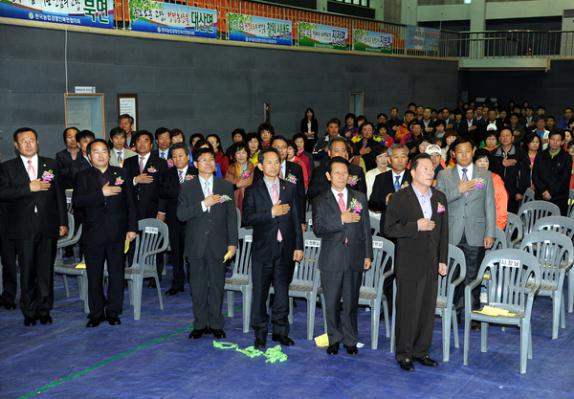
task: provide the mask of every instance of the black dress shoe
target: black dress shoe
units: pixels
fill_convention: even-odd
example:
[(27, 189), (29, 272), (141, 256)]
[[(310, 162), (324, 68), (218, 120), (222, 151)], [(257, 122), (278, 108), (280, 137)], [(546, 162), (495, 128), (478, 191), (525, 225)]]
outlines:
[(295, 343), (292, 339), (285, 335), (273, 334), (272, 336), (272, 340), (275, 342), (279, 342), (281, 345), (286, 346), (291, 346), (295, 344)]
[(413, 361), (409, 358), (404, 359), (397, 362), (399, 363), (401, 369), (407, 371), (414, 371), (415, 369), (415, 367)]
[(212, 329), (211, 332), (216, 339), (221, 339), (226, 338), (226, 334), (224, 330), (222, 329)]
[(38, 318), (41, 324), (45, 325), (48, 324), (52, 324), (53, 321), (51, 316), (49, 315), (51, 314), (43, 314), (45, 315), (40, 315)]
[(265, 348), (266, 344), (266, 339), (264, 338), (256, 338), (254, 342), (254, 345), (255, 349), (261, 350)]
[(335, 355), (338, 354), (339, 348), (340, 343), (336, 343), (328, 346), (327, 351), (326, 349), (327, 354), (331, 355)]
[(116, 325), (120, 325), (121, 323), (121, 321), (119, 317), (117, 316), (107, 316), (107, 320), (109, 324), (113, 326)]
[(37, 325), (36, 324), (36, 319), (33, 317), (25, 317), (24, 322), (25, 327)]
[(177, 295), (178, 293), (183, 292), (184, 292), (184, 288), (179, 288), (171, 287), (171, 288), (167, 290), (165, 294), (169, 296)]
[(5, 298), (0, 296), (0, 306), (4, 307), (7, 310), (14, 310), (16, 309), (16, 305), (14, 301), (15, 300)]
[(148, 288), (157, 288), (155, 280), (152, 278), (151, 277), (148, 281)]
[(348, 346), (344, 345), (346, 350), (348, 354), (353, 355), (357, 355), (358, 353), (358, 349), (356, 345), (350, 346)]
[(91, 328), (99, 326), (101, 322), (105, 320), (106, 319), (102, 316), (98, 318), (89, 318), (89, 320), (87, 324), (86, 325), (87, 328)]
[(415, 357), (413, 359), (418, 362), (425, 366), (430, 367), (436, 367), (438, 366), (438, 362), (432, 359), (427, 355), (421, 358)]
[(199, 329), (195, 330), (195, 328), (189, 335), (189, 339), (198, 339), (202, 337), (203, 335), (208, 333), (207, 329)]

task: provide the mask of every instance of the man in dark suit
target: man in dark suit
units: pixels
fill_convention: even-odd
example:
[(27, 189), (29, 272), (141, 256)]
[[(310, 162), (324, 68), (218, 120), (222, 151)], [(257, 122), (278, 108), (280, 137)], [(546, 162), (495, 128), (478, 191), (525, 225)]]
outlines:
[(277, 149), (271, 148), (262, 151), (259, 156), (259, 167), (263, 174), (263, 178), (256, 181), (246, 189), (243, 205), (243, 226), (253, 226), (252, 260), (251, 269), (253, 286), (251, 323), (255, 333), (255, 347), (260, 349), (266, 346), (269, 319), (266, 303), (271, 283), (273, 283), (275, 293), (272, 306), (273, 340), (285, 346), (294, 345), (293, 340), (288, 336), (289, 330), (288, 316), (289, 312), (289, 286), (293, 278), (294, 262), (302, 261), (304, 248), (300, 214), (299, 198), (296, 185), (288, 181), (279, 179), (281, 167), (281, 159)]
[(179, 194), (184, 183), (195, 178), (194, 168), (189, 167), (189, 155), (187, 146), (183, 143), (177, 143), (172, 146), (171, 151), (174, 167), (169, 169), (166, 173), (167, 190), (166, 197), (168, 198), (166, 206), (166, 223), (169, 229), (169, 236), (171, 251), (171, 262), (173, 269), (173, 277), (171, 286), (166, 293), (168, 295), (175, 295), (180, 292), (184, 292), (185, 278), (184, 261), (185, 235), (185, 224), (177, 219), (177, 202)]
[(171, 143), (171, 135), (169, 129), (165, 127), (161, 127), (155, 130), (155, 137), (156, 143), (158, 148), (152, 152), (163, 160), (168, 161), (171, 157), (170, 147)]
[[(273, 136), (271, 143), (271, 147), (276, 149), (280, 156), (280, 163), (281, 161), (279, 176), (282, 179), (295, 184), (298, 198), (298, 216), (299, 214), (301, 224), (306, 224), (305, 215), (305, 190), (303, 173), (301, 167), (297, 164), (287, 160), (287, 150), (288, 146), (287, 139), (282, 136)], [(254, 174), (254, 181), (262, 179), (264, 176), (263, 172), (258, 168), (256, 168)]]
[[(0, 306), (3, 306), (7, 310), (12, 310), (16, 309), (15, 299), (17, 292), (17, 279), (16, 250), (14, 241), (8, 239), (8, 226), (7, 222), (8, 218), (8, 202), (0, 202), (0, 260), (2, 267), (2, 293), (0, 296)], [(2, 164), (0, 164), (0, 177), (2, 174)]]
[(474, 116), (474, 109), (470, 108), (466, 110), (465, 119), (460, 123), (458, 132), (459, 136), (472, 138), (474, 140), (478, 139), (479, 131), (482, 125)]
[[(308, 197), (311, 200), (330, 189), (330, 184), (326, 176), (326, 172), (328, 172), (328, 160), (326, 162), (314, 168), (311, 177), (308, 188)], [(364, 171), (358, 166), (350, 164), (349, 167), (349, 180), (347, 183), (347, 188), (366, 193), (366, 185)], [(349, 148), (347, 142), (344, 138), (339, 137), (331, 140), (327, 152), (330, 159), (336, 157), (341, 157), (348, 160), (349, 158)]]
[(178, 200), (177, 218), (186, 224), (185, 256), (190, 266), (190, 280), (194, 317), (194, 329), (188, 336), (193, 339), (201, 338), (204, 334), (211, 333), (218, 339), (225, 338), (223, 315), (221, 311), (224, 293), (226, 261), (235, 255), (238, 240), (237, 219), (233, 196), (233, 186), (225, 180), (215, 177), (215, 155), (212, 149), (200, 149), (194, 154), (195, 165), (198, 169), (198, 176), (182, 184)]
[[(153, 136), (150, 132), (143, 130), (137, 132), (135, 138), (135, 147), (138, 155), (125, 160), (124, 167), (128, 173), (129, 182), (133, 184), (134, 190), (136, 208), (138, 220), (149, 218), (157, 218), (158, 220), (165, 221), (166, 201), (164, 197), (165, 183), (165, 174), (168, 168), (166, 161), (162, 159), (156, 154), (152, 152)], [(157, 261), (158, 273), (160, 280), (163, 269), (163, 256), (156, 256)], [(133, 245), (128, 254), (129, 263), (131, 263), (134, 253)], [(150, 282), (150, 286), (154, 287), (155, 283)]]
[(421, 154), (414, 159), (411, 167), (412, 185), (394, 195), (389, 204), (385, 221), (385, 234), (396, 239), (395, 261), (397, 286), (396, 315), (396, 358), (401, 368), (408, 371), (414, 370), (413, 359), (426, 366), (435, 367), (439, 364), (429, 357), (429, 351), (432, 340), (436, 302), (438, 272), (443, 276), (447, 274), (448, 234), (447, 199), (443, 193), (437, 190), (431, 189), (434, 177), (434, 168), (429, 155)]
[(79, 131), (76, 127), (68, 127), (63, 132), (63, 140), (66, 148), (60, 151), (56, 155), (56, 160), (63, 183), (64, 189), (69, 189), (73, 187), (75, 174), (80, 170), (82, 160), (81, 153), (78, 142), (76, 140), (76, 136)]
[(13, 135), (14, 144), (19, 156), (4, 163), (0, 177), (0, 201), (8, 201), (6, 212), (7, 238), (14, 241), (20, 268), (20, 286), (21, 290), (20, 307), (25, 318), (24, 322), (26, 326), (35, 325), (37, 318), (43, 324), (52, 324), (50, 313), (53, 302), (53, 268), (56, 251), (56, 239), (67, 234), (67, 220), (66, 199), (55, 160), (39, 156), (37, 134), (32, 128), (19, 128)]
[[(104, 140), (98, 139), (89, 144), (87, 152), (93, 167), (80, 172), (76, 176), (72, 201), (74, 208), (82, 210), (85, 216), (82, 236), (88, 281), (88, 300), (90, 311), (87, 327), (96, 327), (106, 318), (111, 326), (121, 324), (119, 316), (122, 312), (124, 292), (124, 242), (131, 241), (136, 237), (137, 227), (137, 220), (132, 186), (124, 169), (109, 165), (110, 153), (107, 144)], [(107, 264), (108, 276), (108, 284), (107, 301), (104, 295), (103, 280), (104, 264)]]
[(357, 315), (359, 292), (364, 271), (370, 268), (373, 254), (371, 230), (366, 197), (364, 193), (347, 188), (349, 172), (347, 159), (340, 157), (333, 157), (329, 163), (327, 177), (331, 184), (331, 188), (313, 199), (313, 229), (316, 235), (322, 239), (319, 267), (321, 272), (321, 284), (325, 299), (325, 309), (329, 341), (328, 354), (337, 354), (341, 340), (349, 354), (354, 355), (358, 353), (357, 344), (358, 340)]

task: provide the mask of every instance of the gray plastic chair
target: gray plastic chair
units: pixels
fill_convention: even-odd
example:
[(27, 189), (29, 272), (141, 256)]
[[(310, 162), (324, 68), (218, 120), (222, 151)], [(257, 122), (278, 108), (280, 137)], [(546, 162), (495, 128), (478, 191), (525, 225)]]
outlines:
[(380, 236), (380, 215), (379, 218), (375, 217), (372, 215), (370, 215), (370, 225), (373, 232), (373, 237)]
[(560, 216), (560, 210), (557, 205), (547, 201), (531, 201), (526, 203), (520, 207), (518, 213), (523, 225), (523, 234), (526, 235), (532, 232), (534, 224), (541, 218), (549, 216)]
[[(527, 358), (532, 359), (531, 317), (534, 298), (536, 292), (540, 286), (542, 273), (535, 257), (523, 251), (516, 249), (504, 249), (487, 252), (477, 274), (477, 278), (465, 287), (465, 319), (463, 364), (468, 366), (471, 321), (475, 320), (481, 323), (481, 352), (487, 352), (488, 324), (493, 323), (520, 327), (520, 374), (526, 373)], [(488, 272), (490, 276), (489, 285), (487, 291), (487, 304), (492, 307), (506, 310), (514, 314), (509, 316), (491, 316), (482, 314), (472, 310), (471, 292), (483, 282), (483, 276)]]
[(505, 233), (507, 240), (507, 248), (515, 248), (519, 246), (521, 241), (523, 237), (523, 228), (522, 221), (518, 215), (510, 212), (508, 212), (508, 221), (505, 229)]
[(522, 242), (521, 249), (535, 256), (539, 261), (542, 273), (540, 289), (536, 294), (538, 296), (547, 296), (552, 298), (553, 306), (552, 333), (552, 339), (557, 339), (559, 330), (559, 321), (562, 328), (566, 328), (565, 319), (565, 311), (563, 292), (564, 279), (567, 271), (571, 268), (574, 261), (574, 247), (570, 238), (563, 234), (552, 231), (535, 231), (524, 238)]
[(169, 237), (167, 225), (158, 219), (141, 219), (138, 223), (139, 232), (136, 239), (134, 259), (132, 265), (125, 269), (125, 279), (128, 280), (128, 286), (130, 294), (130, 302), (134, 308), (134, 320), (140, 320), (141, 314), (141, 309), (143, 285), (144, 278), (153, 278), (155, 281), (161, 310), (163, 310), (163, 302), (158, 274), (157, 275), (156, 256), (166, 251), (169, 246)]
[[(535, 231), (555, 231), (567, 235), (570, 239), (574, 241), (574, 221), (571, 217), (557, 216), (552, 216), (538, 220), (533, 229)], [(574, 267), (572, 267), (568, 273), (568, 312), (572, 313), (574, 309)]]
[(495, 231), (495, 240), (491, 250), (505, 249), (508, 247), (506, 233), (498, 228), (496, 228)]
[[(67, 236), (58, 240), (57, 245), (57, 253), (54, 264), (54, 273), (61, 275), (63, 279), (66, 297), (70, 296), (68, 281), (68, 276), (77, 277), (78, 283), (79, 295), (84, 304), (84, 312), (89, 314), (88, 297), (88, 288), (87, 273), (86, 269), (76, 269), (77, 263), (64, 263), (63, 258), (64, 248), (75, 245), (80, 241), (82, 233), (82, 224), (74, 233), (75, 225), (73, 214), (68, 213), (68, 226), (69, 228)], [(79, 263), (85, 263), (84, 259)]]
[(450, 356), (450, 330), (453, 329), (454, 343), (454, 347), (458, 349), (459, 347), (458, 324), (457, 315), (454, 303), (454, 293), (457, 286), (463, 282), (466, 276), (466, 263), (463, 251), (454, 245), (449, 244), (448, 261), (448, 272), (447, 276), (438, 276), (438, 286), (437, 295), (436, 314), (441, 316), (442, 322), (443, 354), (443, 361), (448, 363)]
[(227, 291), (227, 299), (228, 317), (234, 317), (234, 293), (237, 291), (242, 293), (242, 298), (243, 333), (247, 333), (249, 331), (252, 297), (251, 262), (252, 230), (241, 228), (239, 231), (240, 246), (235, 256), (232, 272), (231, 276), (225, 279), (225, 291)]
[(533, 201), (534, 201), (535, 197), (535, 193), (533, 189), (532, 188), (528, 188), (525, 192), (523, 198), (520, 203), (520, 207), (526, 203)]
[(365, 305), (370, 308), (371, 318), (371, 349), (376, 350), (378, 346), (379, 330), (381, 307), (383, 311), (386, 337), (390, 337), (390, 326), (388, 301), (384, 294), (383, 289), (385, 280), (394, 273), (394, 256), (395, 248), (394, 243), (384, 238), (373, 236), (373, 260), (371, 268), (363, 274), (362, 284), (360, 289), (359, 300), (359, 305)]
[(321, 240), (314, 235), (310, 230), (304, 234), (304, 257), (302, 261), (295, 264), (293, 279), (289, 287), (289, 322), (293, 324), (293, 298), (305, 298), (307, 305), (307, 339), (312, 341), (314, 334), (315, 315), (318, 292), (320, 284), (320, 272), (318, 266), (321, 244)]
[(570, 190), (569, 193), (568, 209), (567, 213), (570, 218), (574, 217), (574, 190)]

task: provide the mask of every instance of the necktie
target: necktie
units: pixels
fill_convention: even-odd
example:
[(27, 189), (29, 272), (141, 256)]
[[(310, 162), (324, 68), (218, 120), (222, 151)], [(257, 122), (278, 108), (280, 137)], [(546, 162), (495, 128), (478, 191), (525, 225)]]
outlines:
[(145, 156), (140, 156), (139, 166), (140, 172), (140, 174), (143, 173), (145, 166)]
[(120, 166), (123, 166), (123, 162), (122, 153), (123, 152), (119, 151), (117, 153), (117, 161)]
[(166, 155), (165, 151), (162, 151), (161, 153), (161, 157), (162, 159), (166, 159)]
[[(343, 193), (338, 193), (338, 205), (341, 212), (342, 213), (346, 211), (346, 205), (343, 197)], [(346, 236), (344, 242), (345, 245), (348, 244), (348, 240)]]
[[(469, 179), (468, 180), (467, 170), (469, 169), (465, 168), (462, 168), (462, 180), (463, 182), (467, 182)], [(464, 193), (464, 196), (467, 197), (469, 193), (468, 191)]]
[(28, 163), (27, 170), (28, 176), (29, 174), (30, 181), (36, 180), (37, 177), (36, 172), (31, 159), (28, 159), (27, 163)]
[[(209, 182), (210, 181), (206, 181), (204, 186), (204, 190), (205, 196), (206, 197), (210, 196), (212, 194), (211, 189)], [(208, 207), (208, 212), (210, 212), (210, 207)]]
[(394, 188), (395, 192), (400, 190), (401, 185), (400, 178), (402, 177), (398, 176), (395, 176)]
[(179, 183), (182, 184), (184, 181), (184, 177), (183, 170), (178, 170)]
[[(272, 200), (273, 204), (277, 204), (279, 200), (279, 193), (278, 184), (273, 184), (272, 187)], [(280, 242), (284, 239), (283, 238), (280, 230), (278, 228), (277, 235), (277, 241)]]

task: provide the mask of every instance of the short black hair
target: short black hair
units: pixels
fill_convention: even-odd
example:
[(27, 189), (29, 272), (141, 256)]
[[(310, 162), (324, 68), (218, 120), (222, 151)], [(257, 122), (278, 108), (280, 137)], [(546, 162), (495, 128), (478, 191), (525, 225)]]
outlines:
[(334, 144), (339, 143), (337, 142), (343, 143), (347, 148), (347, 141), (345, 138), (341, 137), (337, 137), (335, 138), (334, 138), (329, 142), (328, 149), (331, 150)]
[(326, 126), (328, 127), (331, 124), (336, 124), (339, 128), (341, 124), (341, 121), (337, 118), (332, 118), (327, 122)]
[(491, 153), (487, 150), (483, 148), (481, 148), (476, 150), (473, 158), (473, 162), (475, 162), (480, 159), (486, 157), (488, 160), (490, 165), (491, 161)]
[(427, 159), (432, 162), (430, 154), (422, 153), (417, 155), (413, 158), (411, 165), (411, 170), (416, 170), (421, 160)]
[(99, 143), (104, 144), (106, 149), (108, 152), (109, 154), (109, 148), (108, 144), (105, 140), (101, 139), (97, 138), (99, 139), (94, 139), (93, 141), (88, 144), (86, 151), (87, 154), (90, 154), (92, 148), (95, 143)]
[(234, 157), (237, 152), (243, 150), (249, 155), (249, 149), (246, 143), (242, 141), (241, 141), (233, 144), (229, 149), (229, 155), (232, 157)]
[(65, 129), (64, 130), (62, 136), (63, 134), (63, 140), (65, 144), (66, 142), (66, 136), (68, 131), (72, 129), (76, 130), (76, 133), (80, 130), (75, 127), (71, 126), (72, 127), (68, 127)]
[(262, 132), (266, 130), (270, 132), (273, 137), (275, 134), (275, 130), (273, 126), (269, 123), (266, 122), (259, 125), (257, 130), (257, 134), (260, 136)]
[(129, 119), (131, 124), (132, 124), (134, 123), (134, 119), (131, 115), (127, 114), (122, 114), (118, 117), (118, 121), (120, 121), (122, 119)]
[(212, 148), (198, 148), (194, 151), (193, 156), (193, 158), (196, 163), (202, 155), (207, 154), (211, 154), (215, 159), (215, 154)]
[(410, 110), (406, 110), (404, 113), (404, 117), (405, 116), (408, 114), (410, 114), (414, 116), (415, 114), (414, 112)]
[(123, 135), (125, 139), (126, 135), (126, 133), (122, 128), (118, 127), (115, 127), (111, 129), (109, 133), (110, 140), (114, 137), (119, 135)]
[(550, 131), (548, 138), (555, 135), (559, 135), (561, 136), (561, 140), (564, 140), (565, 138), (565, 131), (562, 129), (552, 129), (554, 130)]
[(170, 138), (172, 138), (176, 136), (181, 135), (185, 142), (185, 135), (183, 131), (181, 129), (177, 128), (174, 128), (170, 130)]
[(37, 141), (38, 137), (38, 135), (36, 131), (34, 129), (26, 127), (24, 127), (17, 129), (13, 134), (13, 141), (16, 142), (17, 142), (17, 138), (19, 134), (30, 131), (31, 132), (33, 133)]
[(171, 138), (171, 134), (169, 129), (166, 127), (160, 127), (156, 129), (155, 134), (155, 139), (158, 140), (159, 136), (165, 133), (166, 133), (170, 134), (170, 138)]
[(185, 143), (181, 142), (180, 142), (172, 145), (170, 150), (171, 150), (172, 154), (174, 150), (180, 149), (184, 150), (186, 155), (189, 155), (189, 150)]
[(152, 144), (153, 144), (154, 140), (154, 137), (151, 132), (150, 132), (146, 130), (140, 130), (136, 132), (134, 136), (134, 143), (137, 143), (138, 139), (142, 136), (147, 136)]
[(458, 145), (462, 144), (469, 143), (473, 149), (476, 147), (474, 142), (473, 141), (473, 140), (468, 137), (463, 136), (459, 136), (451, 145), (449, 148), (454, 151)]
[(88, 130), (82, 130), (76, 134), (76, 140), (78, 143), (84, 138), (90, 138), (93, 140), (97, 139), (96, 138), (95, 135), (92, 131)]
[(274, 142), (279, 140), (283, 140), (284, 142), (288, 144), (289, 141), (284, 136), (278, 135), (277, 136), (273, 136), (271, 140), (271, 144), (272, 146)]
[(271, 152), (277, 155), (278, 159), (281, 160), (280, 154), (279, 153), (275, 148), (271, 147), (264, 149), (258, 153), (258, 162), (261, 163), (262, 163), (264, 159), (264, 155)]
[(328, 172), (331, 173), (332, 171), (332, 165), (337, 163), (346, 165), (348, 170), (349, 164), (349, 163), (345, 158), (341, 157), (337, 156), (339, 157), (334, 157), (329, 160), (328, 167)]
[(204, 135), (200, 133), (195, 133), (193, 134), (192, 134), (189, 140), (189, 145), (191, 146), (193, 141), (197, 138), (200, 140), (204, 140)]
[(239, 135), (243, 138), (242, 139), (241, 141), (245, 142), (246, 140), (246, 135), (247, 137), (245, 130), (241, 128), (237, 128), (232, 131), (231, 136), (232, 140), (235, 135)]

